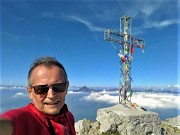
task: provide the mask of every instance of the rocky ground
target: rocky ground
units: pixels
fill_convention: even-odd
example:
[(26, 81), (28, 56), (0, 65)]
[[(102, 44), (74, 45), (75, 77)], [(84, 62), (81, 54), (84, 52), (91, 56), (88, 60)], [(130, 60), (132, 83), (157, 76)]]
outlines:
[[(98, 121), (93, 121), (85, 119), (79, 121), (75, 123), (76, 134), (79, 135), (180, 135), (180, 115), (176, 117), (167, 119), (163, 121), (160, 121), (158, 114), (154, 113), (155, 112), (142, 111), (134, 110), (122, 107), (123, 106), (118, 105), (110, 108), (99, 109), (97, 112), (97, 116), (96, 120)], [(118, 111), (116, 110), (118, 107)], [(120, 112), (119, 108), (121, 108)]]
[(169, 118), (163, 121), (161, 121), (161, 131), (162, 135), (180, 135), (180, 115), (178, 115), (178, 116), (173, 118)]
[[(100, 134), (99, 128), (100, 130), (100, 126), (99, 122), (96, 121), (94, 122), (90, 120), (85, 119), (78, 121), (76, 124), (76, 129), (78, 128), (78, 130), (77, 135), (119, 135), (119, 133), (117, 132), (101, 133)], [(180, 135), (180, 114), (179, 116), (172, 118), (167, 119), (163, 121), (161, 121), (161, 134), (159, 135)], [(81, 126), (79, 127), (77, 127), (80, 123)], [(123, 132), (122, 135), (124, 135)]]

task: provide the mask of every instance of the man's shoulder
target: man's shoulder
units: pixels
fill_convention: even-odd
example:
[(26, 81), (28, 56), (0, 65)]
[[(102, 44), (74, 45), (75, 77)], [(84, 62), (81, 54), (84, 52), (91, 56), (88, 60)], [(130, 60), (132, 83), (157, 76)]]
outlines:
[(29, 106), (30, 106), (30, 104), (26, 106), (20, 108), (14, 109), (7, 111), (4, 113), (0, 115), (0, 118), (13, 119), (11, 118), (15, 119), (18, 119), (24, 117), (28, 117), (26, 116), (31, 115), (32, 112)]
[(30, 126), (31, 124), (35, 125), (39, 125), (39, 123), (42, 123), (40, 117), (34, 112), (35, 110), (35, 106), (33, 104), (29, 104), (26, 106), (21, 108), (15, 109), (10, 110), (1, 115), (0, 114), (0, 118), (1, 118), (5, 119), (9, 121), (14, 125), (22, 124), (23, 123), (22, 127), (23, 126), (27, 125), (26, 126), (29, 124)]
[(13, 133), (16, 135), (20, 135), (24, 134), (28, 132), (29, 135), (38, 134), (49, 134), (48, 131), (49, 130), (45, 128), (47, 127), (46, 125), (43, 121), (36, 113), (37, 110), (33, 104), (29, 104), (26, 106), (21, 108), (10, 110), (1, 115), (0, 114), (0, 118), (2, 118), (7, 120), (12, 123), (13, 129)]

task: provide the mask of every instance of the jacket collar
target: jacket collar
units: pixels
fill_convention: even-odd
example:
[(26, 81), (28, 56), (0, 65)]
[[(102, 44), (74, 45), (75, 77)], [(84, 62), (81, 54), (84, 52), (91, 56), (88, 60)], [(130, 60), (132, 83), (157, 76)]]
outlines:
[(64, 104), (64, 105), (61, 109), (58, 115), (46, 115), (37, 109), (33, 103), (29, 103), (28, 107), (29, 107), (31, 111), (37, 115), (38, 115), (39, 118), (45, 122), (46, 120), (46, 118), (48, 118), (56, 122), (58, 122), (58, 118), (62, 115), (68, 111), (68, 108), (66, 104)]

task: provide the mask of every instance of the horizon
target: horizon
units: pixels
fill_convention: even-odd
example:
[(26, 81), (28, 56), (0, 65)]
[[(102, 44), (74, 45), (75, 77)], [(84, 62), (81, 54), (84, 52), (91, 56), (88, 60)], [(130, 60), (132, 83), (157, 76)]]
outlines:
[[(169, 91), (177, 93), (177, 91), (179, 95), (180, 91), (180, 85), (176, 84), (177, 85), (169, 85), (153, 86), (132, 86), (132, 90), (135, 92), (140, 92), (138, 91), (146, 92), (150, 90), (153, 92), (159, 92), (157, 91), (166, 92), (171, 92)], [(87, 87), (84, 89), (88, 89), (87, 88), (91, 91), (88, 92), (97, 91), (118, 91), (119, 87), (111, 86), (71, 86), (71, 84), (68, 88), (68, 91), (73, 91), (75, 92), (79, 90), (84, 87)], [(0, 90), (4, 90), (4, 89), (8, 90), (12, 90), (13, 88), (13, 90), (26, 89), (27, 86), (23, 85), (7, 84), (1, 84), (0, 82)]]
[(1, 62), (0, 71), (0, 84), (10, 84), (27, 86), (27, 75), (29, 67), (33, 60), (41, 56), (52, 56), (57, 58), (64, 66), (67, 72), (70, 83), (70, 86), (111, 87), (119, 87), (119, 77), (120, 72), (119, 67), (119, 58), (111, 43), (104, 40), (104, 31), (107, 29), (111, 29), (119, 31), (119, 22), (120, 17), (127, 15), (132, 17), (132, 35), (138, 37), (145, 39), (145, 51), (143, 54), (140, 49), (135, 49), (132, 64), (132, 86), (140, 86), (144, 87), (149, 86), (157, 86), (180, 85), (180, 61), (178, 63), (180, 47), (179, 38), (180, 18), (178, 13), (180, 9), (180, 2), (175, 0), (149, 1), (136, 0), (134, 1), (107, 1), (103, 2), (98, 0), (90, 1), (86, 1), (82, 0), (77, 2), (73, 1), (39, 1), (1, 1), (1, 27), (0, 64)]

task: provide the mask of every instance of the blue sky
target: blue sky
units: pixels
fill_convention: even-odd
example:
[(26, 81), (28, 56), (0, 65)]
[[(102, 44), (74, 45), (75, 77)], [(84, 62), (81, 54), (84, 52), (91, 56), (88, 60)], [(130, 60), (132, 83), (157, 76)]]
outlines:
[(108, 28), (119, 31), (119, 26), (120, 18), (124, 15), (132, 16), (132, 35), (145, 39), (145, 53), (142, 53), (140, 49), (136, 49), (133, 56), (132, 67), (132, 73), (133, 85), (144, 86), (173, 85), (180, 84), (179, 79), (180, 74), (178, 70), (179, 65), (178, 60), (179, 56), (178, 55), (180, 42), (178, 38), (180, 27), (180, 15), (178, 15), (180, 4), (177, 0), (140, 0), (124, 1), (94, 0), (88, 1), (84, 0), (74, 1), (69, 0), (67, 1), (37, 1), (31, 0), (25, 1), (5, 1), (1, 0), (1, 52), (0, 59), (1, 64), (0, 68), (1, 74), (0, 73), (1, 78), (0, 82), (3, 84), (9, 84), (26, 85), (27, 81), (27, 73), (32, 62), (37, 57), (50, 55), (56, 57), (66, 68), (71, 86), (118, 86), (119, 82), (119, 58), (111, 43), (104, 40), (104, 30), (108, 29)]

